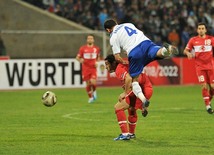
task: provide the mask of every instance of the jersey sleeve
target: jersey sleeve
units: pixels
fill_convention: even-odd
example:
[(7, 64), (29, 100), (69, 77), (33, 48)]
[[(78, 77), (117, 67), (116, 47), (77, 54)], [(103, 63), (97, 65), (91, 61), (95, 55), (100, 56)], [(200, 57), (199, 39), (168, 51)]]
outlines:
[(126, 76), (128, 72), (127, 73), (128, 69), (127, 66), (120, 64), (119, 63), (115, 71), (116, 76), (119, 80), (124, 81)]
[(211, 40), (212, 47), (214, 48), (214, 37), (212, 37)]
[(117, 54), (121, 52), (120, 46), (116, 37), (116, 34), (113, 34), (110, 39), (110, 43), (113, 53), (113, 54)]
[(83, 56), (84, 46), (81, 46), (79, 49), (78, 54), (77, 52), (77, 56), (82, 58)]
[(186, 46), (186, 49), (190, 51), (192, 51), (193, 47), (193, 38), (191, 38), (188, 42)]
[(101, 49), (97, 46), (96, 45), (97, 51), (97, 58), (99, 58), (100, 57)]
[(214, 37), (212, 37), (211, 40), (212, 50), (213, 56), (214, 58)]

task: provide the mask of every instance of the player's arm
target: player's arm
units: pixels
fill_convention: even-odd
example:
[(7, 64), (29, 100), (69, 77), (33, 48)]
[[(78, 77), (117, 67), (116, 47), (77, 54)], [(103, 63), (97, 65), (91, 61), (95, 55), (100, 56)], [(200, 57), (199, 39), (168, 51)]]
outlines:
[(118, 63), (124, 64), (128, 64), (128, 61), (124, 60), (120, 55), (119, 53), (115, 54), (114, 53), (115, 58)]
[(119, 99), (120, 103), (124, 98), (125, 100), (126, 95), (131, 91), (131, 86), (132, 80), (131, 76), (127, 73), (124, 79), (124, 85), (123, 86), (124, 92), (119, 95)]
[(85, 62), (84, 61), (84, 59), (78, 54), (77, 53), (76, 60), (79, 61), (81, 63)]
[(191, 50), (189, 50), (186, 48), (185, 48), (183, 53), (189, 58), (187, 59), (192, 59), (194, 57), (192, 53), (189, 51)]
[(130, 92), (132, 83), (132, 78), (128, 72), (125, 77), (124, 84), (124, 92), (127, 94)]
[(100, 61), (100, 54), (98, 54), (96, 61)]
[(98, 65), (99, 60), (100, 62), (101, 56), (100, 55), (100, 49), (98, 47), (98, 50), (99, 52), (98, 52), (95, 64), (96, 69)]
[(214, 56), (214, 37), (212, 37), (212, 46), (213, 58)]
[(114, 54), (115, 58), (115, 60), (119, 63), (123, 64), (123, 59), (120, 55), (120, 53), (116, 53), (118, 54)]
[(192, 59), (194, 57), (190, 50), (191, 48), (192, 50), (192, 39), (190, 39), (188, 43), (183, 52), (183, 54), (187, 56), (189, 58), (187, 59)]
[(121, 53), (121, 49), (116, 37), (114, 35), (110, 40), (110, 44), (112, 48), (113, 53), (115, 57), (115, 60), (119, 63), (123, 64), (127, 64), (125, 60), (124, 61), (120, 54)]

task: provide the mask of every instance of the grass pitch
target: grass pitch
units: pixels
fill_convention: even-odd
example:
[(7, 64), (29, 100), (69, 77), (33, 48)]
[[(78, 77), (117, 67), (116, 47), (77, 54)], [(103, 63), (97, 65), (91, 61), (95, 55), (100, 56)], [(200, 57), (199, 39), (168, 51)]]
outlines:
[(57, 94), (58, 102), (54, 107), (44, 107), (41, 102), (41, 97), (45, 90), (0, 91), (0, 154), (3, 155), (90, 155), (135, 155), (139, 154), (152, 155), (214, 155), (214, 115), (211, 115), (206, 112), (201, 95), (201, 90), (200, 86), (171, 86), (167, 87), (163, 86), (160, 87), (154, 86), (154, 93), (151, 100), (149, 115), (145, 118), (141, 116), (140, 111), (138, 111), (138, 121), (136, 131), (137, 139), (128, 141), (112, 141), (120, 133), (113, 107), (117, 100), (118, 95), (123, 90), (114, 87), (104, 88), (98, 88), (98, 100), (92, 104), (87, 103), (87, 96), (84, 89), (62, 89), (52, 90)]

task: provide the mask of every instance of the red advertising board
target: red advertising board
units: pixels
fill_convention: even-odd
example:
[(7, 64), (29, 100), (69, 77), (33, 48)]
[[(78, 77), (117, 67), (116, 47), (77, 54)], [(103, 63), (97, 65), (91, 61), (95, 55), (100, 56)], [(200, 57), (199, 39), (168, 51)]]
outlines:
[[(44, 59), (40, 60), (28, 59), (19, 60), (9, 59), (9, 57), (0, 57), (0, 89), (24, 89), (59, 88), (73, 88), (84, 87), (84, 83), (81, 77), (81, 67), (79, 62), (74, 59)], [(199, 84), (197, 78), (194, 64), (194, 60), (189, 60), (186, 58), (173, 58), (171, 59), (166, 59), (162, 60), (154, 61), (146, 66), (144, 71), (150, 79), (151, 83), (154, 85), (178, 85), (195, 84)], [(116, 78), (113, 74), (109, 74), (105, 68), (105, 61), (98, 61), (98, 75), (97, 84), (100, 86), (122, 86), (121, 81)]]
[(194, 59), (190, 60), (186, 59), (188, 58), (183, 58), (182, 61), (182, 68), (183, 68), (180, 76), (182, 76), (182, 79), (181, 84), (199, 84), (198, 81), (195, 68)]
[(8, 56), (0, 56), (0, 60), (9, 60), (11, 58)]
[[(199, 84), (198, 80), (196, 75), (194, 63), (194, 58), (193, 60), (189, 60), (186, 58), (173, 58), (171, 59), (167, 59), (154, 61), (147, 65), (144, 69), (145, 72), (150, 79), (153, 85), (174, 85)], [(120, 86), (121, 84), (122, 83), (113, 76), (108, 74), (106, 80), (102, 81), (99, 85), (106, 86)]]

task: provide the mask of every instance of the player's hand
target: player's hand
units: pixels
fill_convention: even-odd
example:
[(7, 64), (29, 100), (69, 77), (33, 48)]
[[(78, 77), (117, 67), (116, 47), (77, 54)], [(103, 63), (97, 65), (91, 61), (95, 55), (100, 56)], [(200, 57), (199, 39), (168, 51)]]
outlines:
[(98, 66), (98, 62), (95, 63), (95, 68), (99, 67)]
[(81, 57), (79, 60), (80, 63), (83, 63), (84, 61), (83, 57), (82, 59)]
[(187, 55), (188, 59), (192, 59), (194, 57), (192, 53), (188, 52)]

